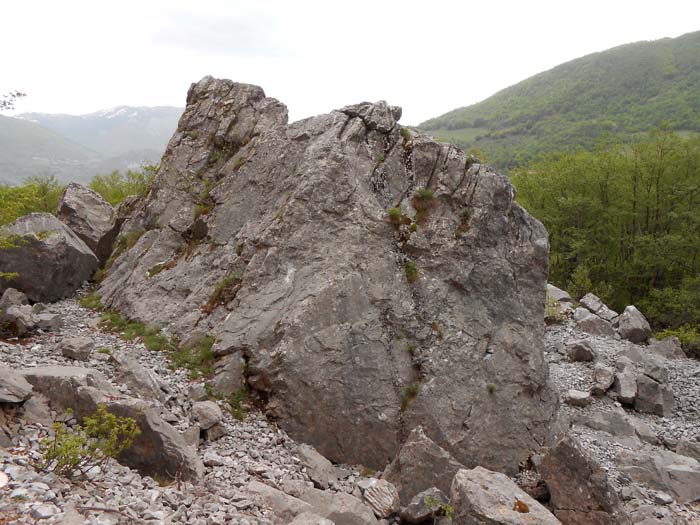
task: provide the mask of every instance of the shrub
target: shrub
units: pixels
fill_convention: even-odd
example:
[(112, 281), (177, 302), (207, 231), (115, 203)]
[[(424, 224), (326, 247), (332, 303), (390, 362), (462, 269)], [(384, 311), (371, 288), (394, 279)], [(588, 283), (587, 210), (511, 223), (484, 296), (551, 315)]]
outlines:
[(71, 429), (62, 423), (54, 424), (54, 438), (46, 438), (40, 442), (43, 459), (36, 465), (38, 469), (44, 472), (52, 472), (60, 476), (72, 477), (86, 474), (92, 469), (100, 466), (110, 458), (114, 458), (132, 446), (134, 440), (141, 432), (135, 420), (131, 418), (117, 416), (108, 412), (104, 405), (100, 404), (94, 415), (83, 418), (83, 425), (77, 425)]
[(0, 272), (0, 278), (1, 280), (10, 281), (15, 279), (19, 277), (20, 274), (16, 272)]
[(420, 198), (424, 200), (432, 200), (434, 197), (434, 193), (432, 189), (428, 188), (420, 188), (416, 190), (416, 195)]
[(158, 171), (158, 166), (146, 166), (140, 171), (136, 171), (128, 170), (124, 175), (116, 170), (107, 175), (101, 175), (95, 176), (88, 186), (98, 193), (114, 207), (130, 196), (143, 196), (147, 194)]
[(396, 225), (401, 224), (402, 220), (402, 213), (401, 208), (397, 207), (392, 207), (387, 209), (387, 217), (391, 223)]
[(401, 127), (401, 131), (400, 131), (402, 138), (406, 141), (410, 140), (411, 136), (410, 130), (409, 129), (405, 127)]
[(231, 409), (231, 413), (233, 417), (239, 420), (245, 420), (247, 416), (247, 412), (246, 408), (242, 404), (246, 394), (246, 390), (242, 388), (230, 396), (228, 401)]

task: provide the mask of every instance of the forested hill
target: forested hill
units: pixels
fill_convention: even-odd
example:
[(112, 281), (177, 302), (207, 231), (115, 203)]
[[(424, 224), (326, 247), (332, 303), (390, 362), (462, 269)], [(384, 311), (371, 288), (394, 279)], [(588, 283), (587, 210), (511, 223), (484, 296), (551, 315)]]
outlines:
[(534, 76), (504, 90), (479, 103), (452, 111), (440, 117), (425, 122), (418, 127), (441, 140), (452, 142), (467, 149), (475, 147), (482, 151), (489, 162), (501, 168), (511, 168), (526, 162), (541, 152), (593, 147), (602, 135), (614, 135), (617, 141), (665, 124), (674, 130), (700, 132), (700, 31), (678, 37), (628, 44), (576, 59)]

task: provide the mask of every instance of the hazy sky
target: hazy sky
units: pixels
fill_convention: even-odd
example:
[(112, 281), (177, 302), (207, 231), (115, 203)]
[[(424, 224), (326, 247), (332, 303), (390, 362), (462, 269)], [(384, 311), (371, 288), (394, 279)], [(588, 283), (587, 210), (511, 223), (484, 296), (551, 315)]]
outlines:
[(573, 58), (629, 42), (677, 36), (700, 29), (700, 0), (585, 0), (388, 1), (384, 0), (319, 1), (129, 0), (110, 1), (22, 0), (3, 3), (0, 24), (0, 94), (16, 88), (29, 95), (17, 105), (19, 111), (85, 113), (118, 105), (184, 105), (188, 85), (206, 74), (261, 85), (268, 94), (287, 104), (292, 121), (360, 101), (385, 99), (404, 108), (403, 124), (413, 124), (478, 101), (511, 84)]

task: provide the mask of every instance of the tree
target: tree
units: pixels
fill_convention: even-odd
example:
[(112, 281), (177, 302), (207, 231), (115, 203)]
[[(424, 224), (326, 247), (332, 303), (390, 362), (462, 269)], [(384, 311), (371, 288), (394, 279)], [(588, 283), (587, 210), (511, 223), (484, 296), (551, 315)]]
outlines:
[(0, 95), (0, 111), (5, 111), (14, 109), (14, 104), (16, 100), (27, 95), (18, 91), (12, 91), (7, 94)]

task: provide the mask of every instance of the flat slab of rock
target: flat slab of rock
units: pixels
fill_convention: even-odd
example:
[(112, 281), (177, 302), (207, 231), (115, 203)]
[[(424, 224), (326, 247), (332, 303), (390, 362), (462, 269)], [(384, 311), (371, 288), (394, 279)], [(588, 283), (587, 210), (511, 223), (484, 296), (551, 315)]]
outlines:
[(0, 293), (10, 286), (24, 292), (31, 302), (52, 302), (71, 295), (86, 281), (92, 277), (98, 267), (97, 257), (77, 235), (54, 216), (47, 213), (33, 213), (16, 220), (13, 224), (0, 228), (0, 271), (19, 274), (9, 282), (5, 279), (0, 279)]
[(564, 399), (566, 403), (572, 406), (585, 407), (589, 405), (592, 401), (590, 393), (573, 389), (566, 391)]
[(334, 493), (317, 489), (309, 486), (302, 482), (293, 481), (286, 484), (284, 488), (287, 493), (311, 505), (312, 512), (331, 521), (337, 525), (378, 525), (378, 521), (370, 508), (364, 504), (358, 498), (342, 492)]
[(71, 182), (66, 187), (58, 203), (57, 218), (71, 229), (89, 247), (103, 264), (110, 255), (116, 235), (114, 219), (114, 209), (103, 197), (96, 192), (77, 183)]
[(531, 497), (521, 489), (509, 478), (503, 474), (490, 471), (481, 467), (477, 467), (471, 470), (464, 469), (457, 472), (451, 487), (451, 504), (454, 510), (453, 522), (460, 523), (519, 525), (529, 525), (533, 524), (548, 525), (561, 525), (560, 521), (542, 505)]
[(363, 499), (367, 506), (369, 506), (378, 518), (386, 518), (396, 513), (400, 510), (400, 498), (397, 490), (394, 485), (385, 480), (372, 479), (369, 485), (363, 489)]
[(21, 375), (14, 369), (0, 365), (0, 403), (21, 403), (31, 396), (33, 388), (31, 384)]
[(155, 373), (149, 370), (142, 365), (135, 359), (124, 353), (116, 352), (111, 354), (109, 359), (116, 369), (116, 376), (119, 381), (127, 385), (132, 392), (148, 398), (160, 399), (162, 402), (167, 397), (163, 389), (162, 383)]
[(383, 474), (382, 478), (394, 484), (399, 491), (402, 505), (408, 505), (417, 494), (433, 487), (437, 488), (445, 493), (449, 493), (454, 475), (461, 469), (466, 468), (449, 453), (426, 436), (422, 428), (419, 427), (413, 430), (393, 461), (388, 465)]
[(243, 491), (252, 496), (255, 501), (272, 510), (278, 520), (274, 523), (281, 525), (291, 523), (298, 516), (304, 513), (313, 513), (312, 505), (272, 487), (256, 481), (252, 481), (244, 487)]
[(605, 305), (602, 300), (592, 293), (589, 293), (580, 299), (579, 303), (594, 314), (603, 319), (610, 322), (618, 316), (618, 314)]
[(547, 300), (560, 303), (564, 303), (566, 306), (570, 307), (573, 303), (571, 296), (566, 291), (562, 290), (551, 284), (547, 283), (546, 288), (546, 292)]
[(609, 322), (595, 315), (590, 315), (578, 321), (575, 324), (576, 329), (593, 335), (609, 337), (614, 337), (616, 333), (615, 330)]
[(667, 359), (681, 359), (687, 357), (685, 353), (682, 349), (681, 343), (677, 337), (669, 337), (669, 338), (658, 340), (651, 338), (648, 344), (648, 351), (654, 353), (654, 354)]

